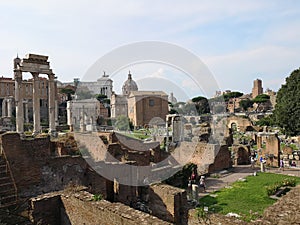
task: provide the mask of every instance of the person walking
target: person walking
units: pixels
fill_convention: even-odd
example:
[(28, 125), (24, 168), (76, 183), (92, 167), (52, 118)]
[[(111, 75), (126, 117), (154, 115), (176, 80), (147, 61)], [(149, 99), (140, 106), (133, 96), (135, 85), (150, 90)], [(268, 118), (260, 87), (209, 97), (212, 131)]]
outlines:
[(280, 170), (284, 171), (284, 164), (283, 159), (280, 159)]
[(199, 187), (202, 187), (204, 191), (205, 193), (206, 191), (206, 187), (205, 180), (205, 176), (201, 176), (199, 183)]
[(251, 164), (251, 168), (254, 169), (255, 167), (255, 159), (252, 155), (250, 159)]

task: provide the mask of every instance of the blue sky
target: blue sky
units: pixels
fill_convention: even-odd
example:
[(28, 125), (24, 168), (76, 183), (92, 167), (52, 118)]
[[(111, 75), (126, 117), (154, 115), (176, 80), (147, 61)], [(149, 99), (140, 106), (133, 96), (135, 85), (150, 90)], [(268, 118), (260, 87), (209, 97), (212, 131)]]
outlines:
[[(173, 43), (194, 53), (205, 63), (217, 81), (221, 90), (229, 89), (241, 91), (245, 93), (251, 92), (253, 80), (257, 78), (262, 78), (264, 88), (278, 89), (290, 73), (295, 69), (300, 67), (300, 1), (253, 0), (249, 1), (225, 1), (220, 0), (212, 1), (187, 1), (169, 0), (161, 1), (151, 0), (145, 1), (141, 0), (113, 1), (91, 0), (87, 1), (31, 0), (26, 1), (20, 0), (10, 1), (0, 1), (0, 76), (12, 77), (12, 61), (17, 53), (22, 57), (29, 52), (49, 55), (52, 68), (60, 81), (71, 81), (75, 76), (84, 79), (84, 75), (90, 66), (103, 55), (120, 46), (135, 42), (153, 40)], [(143, 78), (154, 77), (162, 77), (173, 82), (181, 89), (185, 91), (187, 98), (202, 94), (184, 75), (177, 79), (181, 72), (172, 68), (158, 64), (144, 67), (135, 66), (119, 71), (119, 78), (114, 79), (114, 87), (116, 92), (120, 92), (120, 86), (127, 76), (127, 70), (131, 70), (133, 77), (140, 81), (143, 88), (153, 88), (142, 83)], [(101, 76), (102, 70), (95, 77)]]

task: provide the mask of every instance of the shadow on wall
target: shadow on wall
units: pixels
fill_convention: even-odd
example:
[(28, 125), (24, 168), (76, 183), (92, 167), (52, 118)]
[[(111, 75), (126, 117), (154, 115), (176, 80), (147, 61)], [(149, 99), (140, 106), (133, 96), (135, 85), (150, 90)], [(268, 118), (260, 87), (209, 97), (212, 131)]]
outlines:
[(188, 215), (187, 217), (188, 212), (185, 207), (187, 204), (187, 199), (186, 192), (181, 189), (177, 188), (167, 185), (161, 184), (150, 186), (149, 191), (149, 207), (153, 215), (165, 221), (180, 225), (184, 225), (188, 224)]

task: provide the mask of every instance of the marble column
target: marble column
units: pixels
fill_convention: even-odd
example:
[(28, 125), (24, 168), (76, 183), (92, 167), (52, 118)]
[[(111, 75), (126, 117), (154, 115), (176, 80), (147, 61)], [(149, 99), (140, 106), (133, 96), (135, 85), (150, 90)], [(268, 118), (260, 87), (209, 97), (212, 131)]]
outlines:
[(23, 134), (24, 130), (24, 122), (23, 107), (22, 88), (22, 73), (20, 70), (16, 70), (14, 71), (15, 85), (15, 96), (16, 114), (16, 131), (21, 134)]
[(55, 100), (55, 126), (59, 126), (59, 122), (58, 111), (59, 111), (58, 102), (59, 101)]
[(56, 133), (55, 118), (55, 88), (54, 83), (55, 75), (53, 74), (49, 74), (48, 77), (49, 78), (48, 83), (48, 90), (49, 108), (49, 133)]
[(84, 110), (84, 106), (83, 105), (80, 119), (80, 130), (81, 132), (85, 132), (86, 130), (86, 120), (85, 116), (86, 118)]
[(73, 127), (73, 120), (72, 107), (72, 103), (71, 101), (67, 101), (67, 125), (69, 125), (71, 131), (71, 127)]
[(39, 73), (32, 73), (33, 79), (33, 117), (34, 127), (33, 134), (35, 135), (39, 134), (41, 130), (40, 123), (40, 106), (39, 89)]
[(28, 101), (24, 101), (25, 115), (25, 123), (29, 123), (29, 119), (28, 106)]
[(6, 117), (7, 115), (6, 114), (7, 106), (7, 102), (5, 101), (7, 101), (5, 97), (2, 102), (2, 117)]
[(12, 99), (10, 96), (7, 101), (7, 116), (11, 118), (12, 116)]

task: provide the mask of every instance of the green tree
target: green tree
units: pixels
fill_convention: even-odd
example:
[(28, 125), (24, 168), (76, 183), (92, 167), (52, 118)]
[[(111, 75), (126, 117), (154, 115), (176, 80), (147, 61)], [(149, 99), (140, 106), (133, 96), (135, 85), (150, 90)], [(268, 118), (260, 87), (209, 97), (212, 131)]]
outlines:
[(72, 99), (71, 96), (72, 95), (76, 94), (74, 93), (76, 92), (72, 89), (68, 88), (62, 88), (60, 91), (61, 94), (63, 94), (67, 95), (67, 99), (68, 101)]
[(249, 110), (248, 109), (248, 108), (253, 107), (253, 101), (252, 101), (249, 99), (245, 99), (241, 100), (239, 104), (241, 108), (245, 111)]
[(192, 101), (195, 105), (197, 112), (199, 115), (202, 114), (208, 113), (210, 112), (210, 108), (209, 104), (208, 99), (202, 96), (197, 96), (199, 97), (194, 97), (192, 100)]
[(107, 99), (107, 96), (102, 94), (97, 94), (96, 96), (95, 94), (95, 98), (100, 102), (103, 103), (104, 100)]
[(287, 135), (292, 136), (296, 135), (300, 135), (300, 119), (299, 121), (300, 115), (300, 68), (293, 71), (290, 76), (286, 78), (286, 84), (282, 85), (277, 94), (276, 103), (274, 113), (275, 120), (276, 124), (283, 128), (286, 134)]
[(244, 95), (243, 94), (243, 93), (235, 91), (234, 92), (230, 92), (223, 95), (224, 99), (226, 102), (230, 100), (228, 99), (234, 98), (238, 98)]
[(260, 120), (256, 122), (256, 125), (261, 126), (273, 126), (274, 124), (274, 120), (273, 116), (269, 116), (271, 115), (264, 117), (260, 119)]
[(252, 100), (254, 103), (257, 103), (256, 112), (257, 110), (261, 104), (268, 102), (270, 98), (270, 96), (265, 94), (261, 94), (257, 96)]

